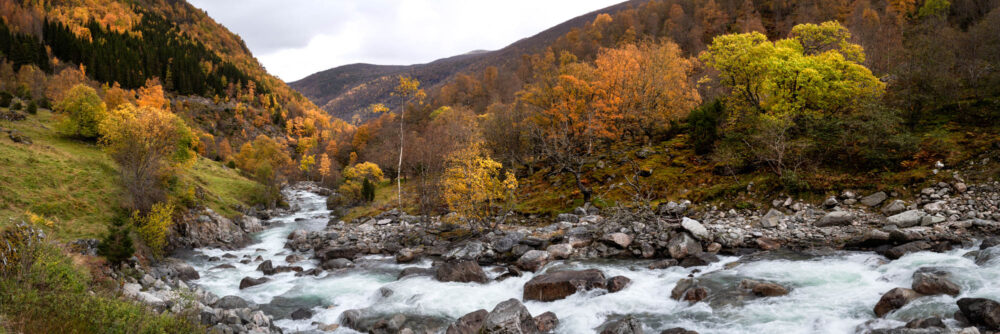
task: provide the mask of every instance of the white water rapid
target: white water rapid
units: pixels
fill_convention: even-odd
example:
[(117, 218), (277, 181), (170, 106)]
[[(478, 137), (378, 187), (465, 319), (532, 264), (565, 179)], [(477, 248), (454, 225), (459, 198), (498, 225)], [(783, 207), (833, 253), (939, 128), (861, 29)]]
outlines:
[[(962, 292), (957, 298), (945, 295), (922, 298), (869, 325), (878, 328), (899, 327), (905, 320), (936, 315), (948, 319), (957, 310), (956, 299), (964, 297), (981, 297), (1000, 300), (1000, 264), (979, 266), (962, 255), (972, 249), (957, 249), (944, 253), (923, 252), (910, 254), (891, 262), (878, 254), (862, 252), (833, 252), (809, 256), (790, 253), (742, 260), (736, 257), (722, 257), (723, 261), (705, 267), (650, 270), (646, 268), (650, 261), (632, 260), (582, 261), (560, 261), (546, 265), (545, 270), (557, 268), (601, 269), (607, 277), (624, 274), (633, 282), (622, 291), (610, 295), (595, 291), (577, 294), (555, 302), (525, 302), (533, 316), (552, 310), (561, 321), (556, 333), (593, 333), (608, 321), (632, 314), (642, 321), (648, 334), (670, 328), (681, 327), (704, 334), (723, 333), (855, 333), (857, 327), (875, 319), (872, 309), (883, 293), (895, 287), (910, 287), (912, 273), (922, 266), (949, 267)], [(277, 266), (286, 264), (285, 257), (293, 252), (283, 247), (288, 234), (297, 229), (322, 230), (329, 219), (324, 197), (303, 191), (287, 192), (290, 203), (299, 209), (292, 214), (272, 219), (273, 227), (256, 235), (256, 243), (240, 250), (196, 249), (188, 260), (202, 276), (194, 283), (220, 296), (235, 295), (261, 305), (287, 333), (316, 331), (318, 327), (313, 323), (334, 324), (345, 310), (366, 308), (388, 314), (400, 313), (448, 322), (478, 309), (490, 310), (498, 303), (511, 298), (521, 298), (523, 285), (534, 275), (527, 272), (522, 276), (485, 284), (437, 282), (432, 277), (412, 276), (396, 281), (400, 269), (414, 266), (431, 267), (431, 261), (402, 265), (396, 264), (392, 258), (371, 256), (357, 261), (355, 268), (326, 272), (317, 277), (310, 276), (296, 277), (294, 272), (275, 274), (267, 283), (241, 290), (238, 286), (241, 278), (264, 276), (256, 268), (261, 261), (240, 264), (240, 259), (261, 257)], [(791, 289), (788, 295), (740, 302), (716, 297), (733, 288), (744, 278), (772, 281)], [(670, 299), (670, 294), (677, 281), (695, 271), (709, 291), (709, 301), (690, 305)], [(311, 308), (313, 315), (308, 319), (292, 321), (287, 314), (299, 307)], [(313, 259), (294, 263), (308, 270), (318, 265)], [(387, 298), (379, 290), (384, 287), (394, 291)], [(354, 333), (342, 326), (335, 333)], [(727, 264), (736, 261), (741, 263), (726, 270)], [(235, 268), (212, 268), (228, 263)], [(497, 275), (489, 268), (484, 268), (489, 275)]]

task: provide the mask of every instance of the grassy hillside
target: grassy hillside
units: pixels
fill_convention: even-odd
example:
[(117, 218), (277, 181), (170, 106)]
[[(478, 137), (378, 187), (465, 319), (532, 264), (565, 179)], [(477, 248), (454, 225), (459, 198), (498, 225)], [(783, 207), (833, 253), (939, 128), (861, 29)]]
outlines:
[[(0, 187), (0, 227), (12, 223), (11, 218), (24, 216), (27, 210), (55, 221), (49, 232), (59, 239), (95, 238), (104, 232), (114, 208), (120, 205), (121, 190), (116, 181), (117, 166), (96, 144), (64, 138), (54, 131), (55, 116), (48, 109), (42, 109), (36, 114), (18, 122), (0, 121), (0, 128), (12, 130), (31, 139), (33, 144), (14, 143), (5, 132), (0, 139)], [(205, 205), (222, 214), (231, 216), (237, 213), (234, 207), (240, 205), (246, 206), (255, 190), (256, 183), (245, 178), (236, 171), (211, 160), (200, 158), (178, 183), (204, 190), (202, 198)]]

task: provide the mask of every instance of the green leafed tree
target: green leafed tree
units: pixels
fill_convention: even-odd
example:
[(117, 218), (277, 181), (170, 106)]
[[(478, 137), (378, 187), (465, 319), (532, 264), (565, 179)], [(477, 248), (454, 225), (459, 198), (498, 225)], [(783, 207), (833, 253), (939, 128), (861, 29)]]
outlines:
[(59, 118), (58, 128), (61, 133), (67, 136), (91, 140), (98, 138), (99, 134), (98, 128), (100, 123), (106, 116), (107, 111), (104, 103), (94, 89), (83, 84), (78, 84), (70, 89), (65, 95), (65, 97), (54, 106), (55, 110), (60, 113)]

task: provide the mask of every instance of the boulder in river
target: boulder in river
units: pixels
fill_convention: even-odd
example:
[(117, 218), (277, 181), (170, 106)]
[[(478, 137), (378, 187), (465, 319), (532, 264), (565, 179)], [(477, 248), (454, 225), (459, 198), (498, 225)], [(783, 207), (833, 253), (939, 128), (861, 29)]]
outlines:
[(299, 320), (311, 318), (313, 314), (310, 310), (304, 308), (300, 308), (291, 313), (290, 318), (293, 320)]
[(671, 298), (680, 301), (687, 301), (693, 304), (698, 302), (706, 298), (708, 294), (708, 290), (700, 285), (696, 279), (692, 278), (685, 278), (678, 281), (671, 293)]
[(627, 287), (631, 283), (631, 279), (627, 277), (619, 275), (608, 279), (606, 284), (608, 292), (613, 293), (620, 291)]
[(692, 254), (686, 257), (680, 261), (679, 265), (686, 268), (698, 266), (704, 266), (715, 262), (719, 262), (720, 260), (716, 255), (709, 253), (701, 252)]
[(539, 332), (547, 333), (553, 331), (557, 326), (558, 328), (559, 321), (556, 315), (552, 312), (546, 312), (537, 316), (533, 319), (537, 328)]
[(661, 331), (660, 334), (699, 334), (698, 332), (694, 331), (690, 331), (686, 329), (679, 327), (675, 327), (677, 328), (673, 328)]
[(757, 281), (756, 280), (744, 279), (739, 284), (740, 288), (747, 290), (759, 297), (766, 297), (783, 296), (789, 293), (788, 289), (780, 285), (774, 283)]
[(905, 288), (894, 288), (883, 295), (874, 308), (874, 312), (877, 317), (882, 317), (887, 314), (904, 306), (913, 300), (922, 296), (922, 295), (911, 289)]
[(990, 330), (995, 331), (1000, 330), (1000, 303), (993, 300), (982, 298), (961, 298), (957, 303), (961, 314), (970, 324)]
[(911, 278), (913, 278), (912, 289), (920, 294), (929, 295), (947, 294), (953, 296), (957, 296), (960, 292), (959, 286), (950, 280), (952, 274), (945, 270), (934, 268), (926, 267), (916, 270)]
[(631, 316), (626, 316), (626, 317), (610, 324), (599, 333), (603, 334), (643, 334), (644, 332), (641, 322)]
[(485, 283), (489, 280), (482, 268), (475, 261), (469, 260), (462, 260), (460, 261), (445, 261), (438, 266), (435, 272), (435, 277), (438, 281), (445, 282), (461, 282), (466, 283), (470, 282)]
[(244, 277), (240, 282), (239, 287), (240, 290), (247, 288), (265, 283), (269, 281), (269, 279), (265, 277), (257, 278), (248, 277)]
[(411, 248), (403, 248), (396, 253), (395, 258), (397, 263), (409, 263), (415, 260), (419, 255), (419, 251)]
[(674, 259), (664, 259), (666, 260), (661, 260), (651, 263), (647, 268), (653, 270), (658, 269), (664, 269), (675, 266), (679, 265), (678, 261)]
[(550, 255), (551, 258), (560, 259), (565, 259), (569, 257), (572, 253), (573, 249), (572, 245), (568, 243), (564, 243), (560, 244), (550, 245), (546, 250)]
[(905, 255), (909, 253), (923, 251), (931, 249), (933, 246), (930, 242), (924, 241), (915, 241), (911, 242), (901, 245), (893, 247), (887, 250), (884, 255), (888, 258), (893, 260), (898, 259)]
[(213, 306), (217, 308), (224, 309), (235, 309), (246, 308), (250, 306), (243, 298), (232, 295), (228, 295), (230, 296), (225, 296), (219, 299)]
[(331, 259), (323, 262), (321, 266), (324, 269), (328, 270), (349, 268), (354, 266), (354, 263), (350, 260), (343, 258), (337, 258), (335, 259)]
[(533, 278), (524, 284), (523, 299), (525, 300), (550, 301), (559, 300), (567, 297), (579, 291), (597, 289), (605, 289), (607, 283), (604, 275), (600, 270), (594, 269), (589, 269), (585, 270), (565, 271), (559, 271), (537, 275)]
[(477, 334), (480, 328), (482, 327), (489, 312), (485, 309), (481, 309), (467, 314), (457, 319), (455, 323), (451, 324), (446, 330), (446, 334)]
[(550, 254), (548, 252), (539, 250), (530, 250), (523, 254), (516, 262), (517, 267), (523, 270), (530, 271), (537, 271), (547, 264), (550, 258)]
[(521, 302), (516, 299), (510, 299), (500, 303), (491, 311), (487, 315), (483, 322), (483, 326), (478, 333), (487, 334), (530, 333), (538, 333), (537, 325), (527, 309)]
[(408, 276), (434, 276), (435, 272), (436, 271), (432, 268), (408, 267), (403, 269), (397, 277), (397, 279), (401, 279)]

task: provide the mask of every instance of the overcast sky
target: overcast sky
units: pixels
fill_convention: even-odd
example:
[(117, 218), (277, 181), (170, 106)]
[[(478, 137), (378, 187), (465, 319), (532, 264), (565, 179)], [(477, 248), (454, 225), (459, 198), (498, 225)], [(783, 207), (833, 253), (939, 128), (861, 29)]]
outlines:
[(241, 36), (253, 53), (271, 73), (288, 82), (300, 79), (310, 74), (337, 66), (355, 63), (392, 64), (408, 64), (423, 63), (476, 50), (495, 50), (577, 16), (618, 3), (624, 0), (188, 0), (194, 5), (204, 10), (217, 21)]

